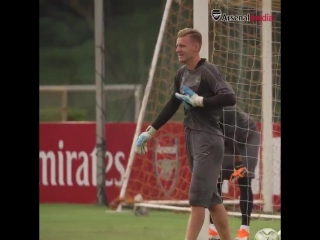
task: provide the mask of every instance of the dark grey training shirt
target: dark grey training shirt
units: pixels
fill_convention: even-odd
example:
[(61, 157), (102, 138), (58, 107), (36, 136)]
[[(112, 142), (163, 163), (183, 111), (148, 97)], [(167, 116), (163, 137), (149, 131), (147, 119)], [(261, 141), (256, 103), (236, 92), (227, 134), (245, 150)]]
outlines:
[(258, 133), (258, 128), (257, 130), (256, 122), (246, 113), (239, 108), (235, 106), (227, 106), (229, 107), (224, 107), (222, 117), (220, 122), (221, 122), (224, 133), (226, 137), (234, 139), (236, 142), (241, 143), (246, 143), (249, 135), (253, 133)]
[[(212, 97), (217, 95), (228, 94), (235, 94), (232, 88), (228, 82), (223, 78), (220, 72), (217, 67), (204, 60), (202, 61), (195, 70), (190, 71), (184, 66), (180, 68), (177, 75), (175, 79), (174, 91), (183, 94), (181, 89), (185, 86), (188, 87), (200, 96), (205, 97)], [(208, 132), (219, 135), (223, 135), (221, 129), (219, 125), (219, 121), (222, 115), (222, 111), (223, 107), (218, 107), (206, 106), (204, 107), (196, 107), (185, 110), (184, 126), (191, 129)]]

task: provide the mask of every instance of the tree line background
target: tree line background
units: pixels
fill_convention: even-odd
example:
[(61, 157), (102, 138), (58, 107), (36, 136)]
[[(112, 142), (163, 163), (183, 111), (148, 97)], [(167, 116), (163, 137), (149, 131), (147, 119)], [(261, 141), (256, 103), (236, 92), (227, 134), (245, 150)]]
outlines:
[[(40, 85), (68, 85), (95, 84), (94, 15), (94, 0), (39, 0), (39, 63)], [(161, 22), (165, 0), (137, 0), (133, 1), (123, 0), (104, 0), (105, 50), (106, 69), (105, 84), (145, 84)], [(106, 121), (134, 121), (134, 99), (133, 92), (107, 92), (106, 97)], [(89, 92), (83, 93), (69, 92), (68, 99), (67, 120), (74, 121), (84, 120), (89, 121), (95, 121), (95, 92)], [(62, 112), (62, 93), (40, 93), (40, 121), (61, 121)]]
[[(40, 55), (40, 84), (44, 85), (77, 84), (94, 84), (94, 0), (39, 0), (39, 29), (40, 39), (39, 43)], [(121, 0), (104, 0), (105, 25), (106, 73), (106, 79), (108, 79), (108, 83), (139, 83), (147, 76), (162, 17), (165, 1), (157, 0), (137, 0), (133, 1)]]

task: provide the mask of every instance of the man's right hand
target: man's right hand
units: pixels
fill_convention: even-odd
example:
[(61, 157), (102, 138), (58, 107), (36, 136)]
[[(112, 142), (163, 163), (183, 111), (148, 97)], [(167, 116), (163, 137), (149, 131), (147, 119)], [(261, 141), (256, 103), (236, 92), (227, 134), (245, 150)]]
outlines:
[(151, 126), (149, 126), (146, 130), (146, 131), (141, 133), (138, 138), (136, 142), (135, 151), (137, 153), (141, 155), (145, 154), (147, 151), (147, 144), (155, 133), (156, 133), (157, 130)]

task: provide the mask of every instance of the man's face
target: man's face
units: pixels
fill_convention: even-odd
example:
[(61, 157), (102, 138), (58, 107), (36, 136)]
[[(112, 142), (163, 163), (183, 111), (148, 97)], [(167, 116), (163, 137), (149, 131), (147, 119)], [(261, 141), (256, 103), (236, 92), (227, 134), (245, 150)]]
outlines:
[(199, 44), (196, 43), (191, 40), (189, 35), (186, 36), (178, 38), (176, 44), (176, 51), (178, 55), (179, 62), (183, 63), (187, 63), (190, 59), (194, 58), (199, 51)]

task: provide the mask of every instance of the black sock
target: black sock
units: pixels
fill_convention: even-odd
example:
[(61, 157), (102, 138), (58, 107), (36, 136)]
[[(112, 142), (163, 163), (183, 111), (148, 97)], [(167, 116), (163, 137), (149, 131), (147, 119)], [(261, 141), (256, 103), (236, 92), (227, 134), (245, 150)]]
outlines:
[[(222, 197), (222, 183), (223, 182), (217, 184), (217, 186), (218, 192), (221, 197)], [(210, 214), (210, 224), (213, 224), (213, 222)]]
[(250, 222), (250, 218), (253, 207), (253, 195), (251, 185), (251, 178), (249, 178), (243, 177), (245, 178), (241, 178), (238, 180), (238, 184), (240, 189), (240, 208), (242, 215), (242, 224), (240, 225), (244, 225), (249, 226)]

